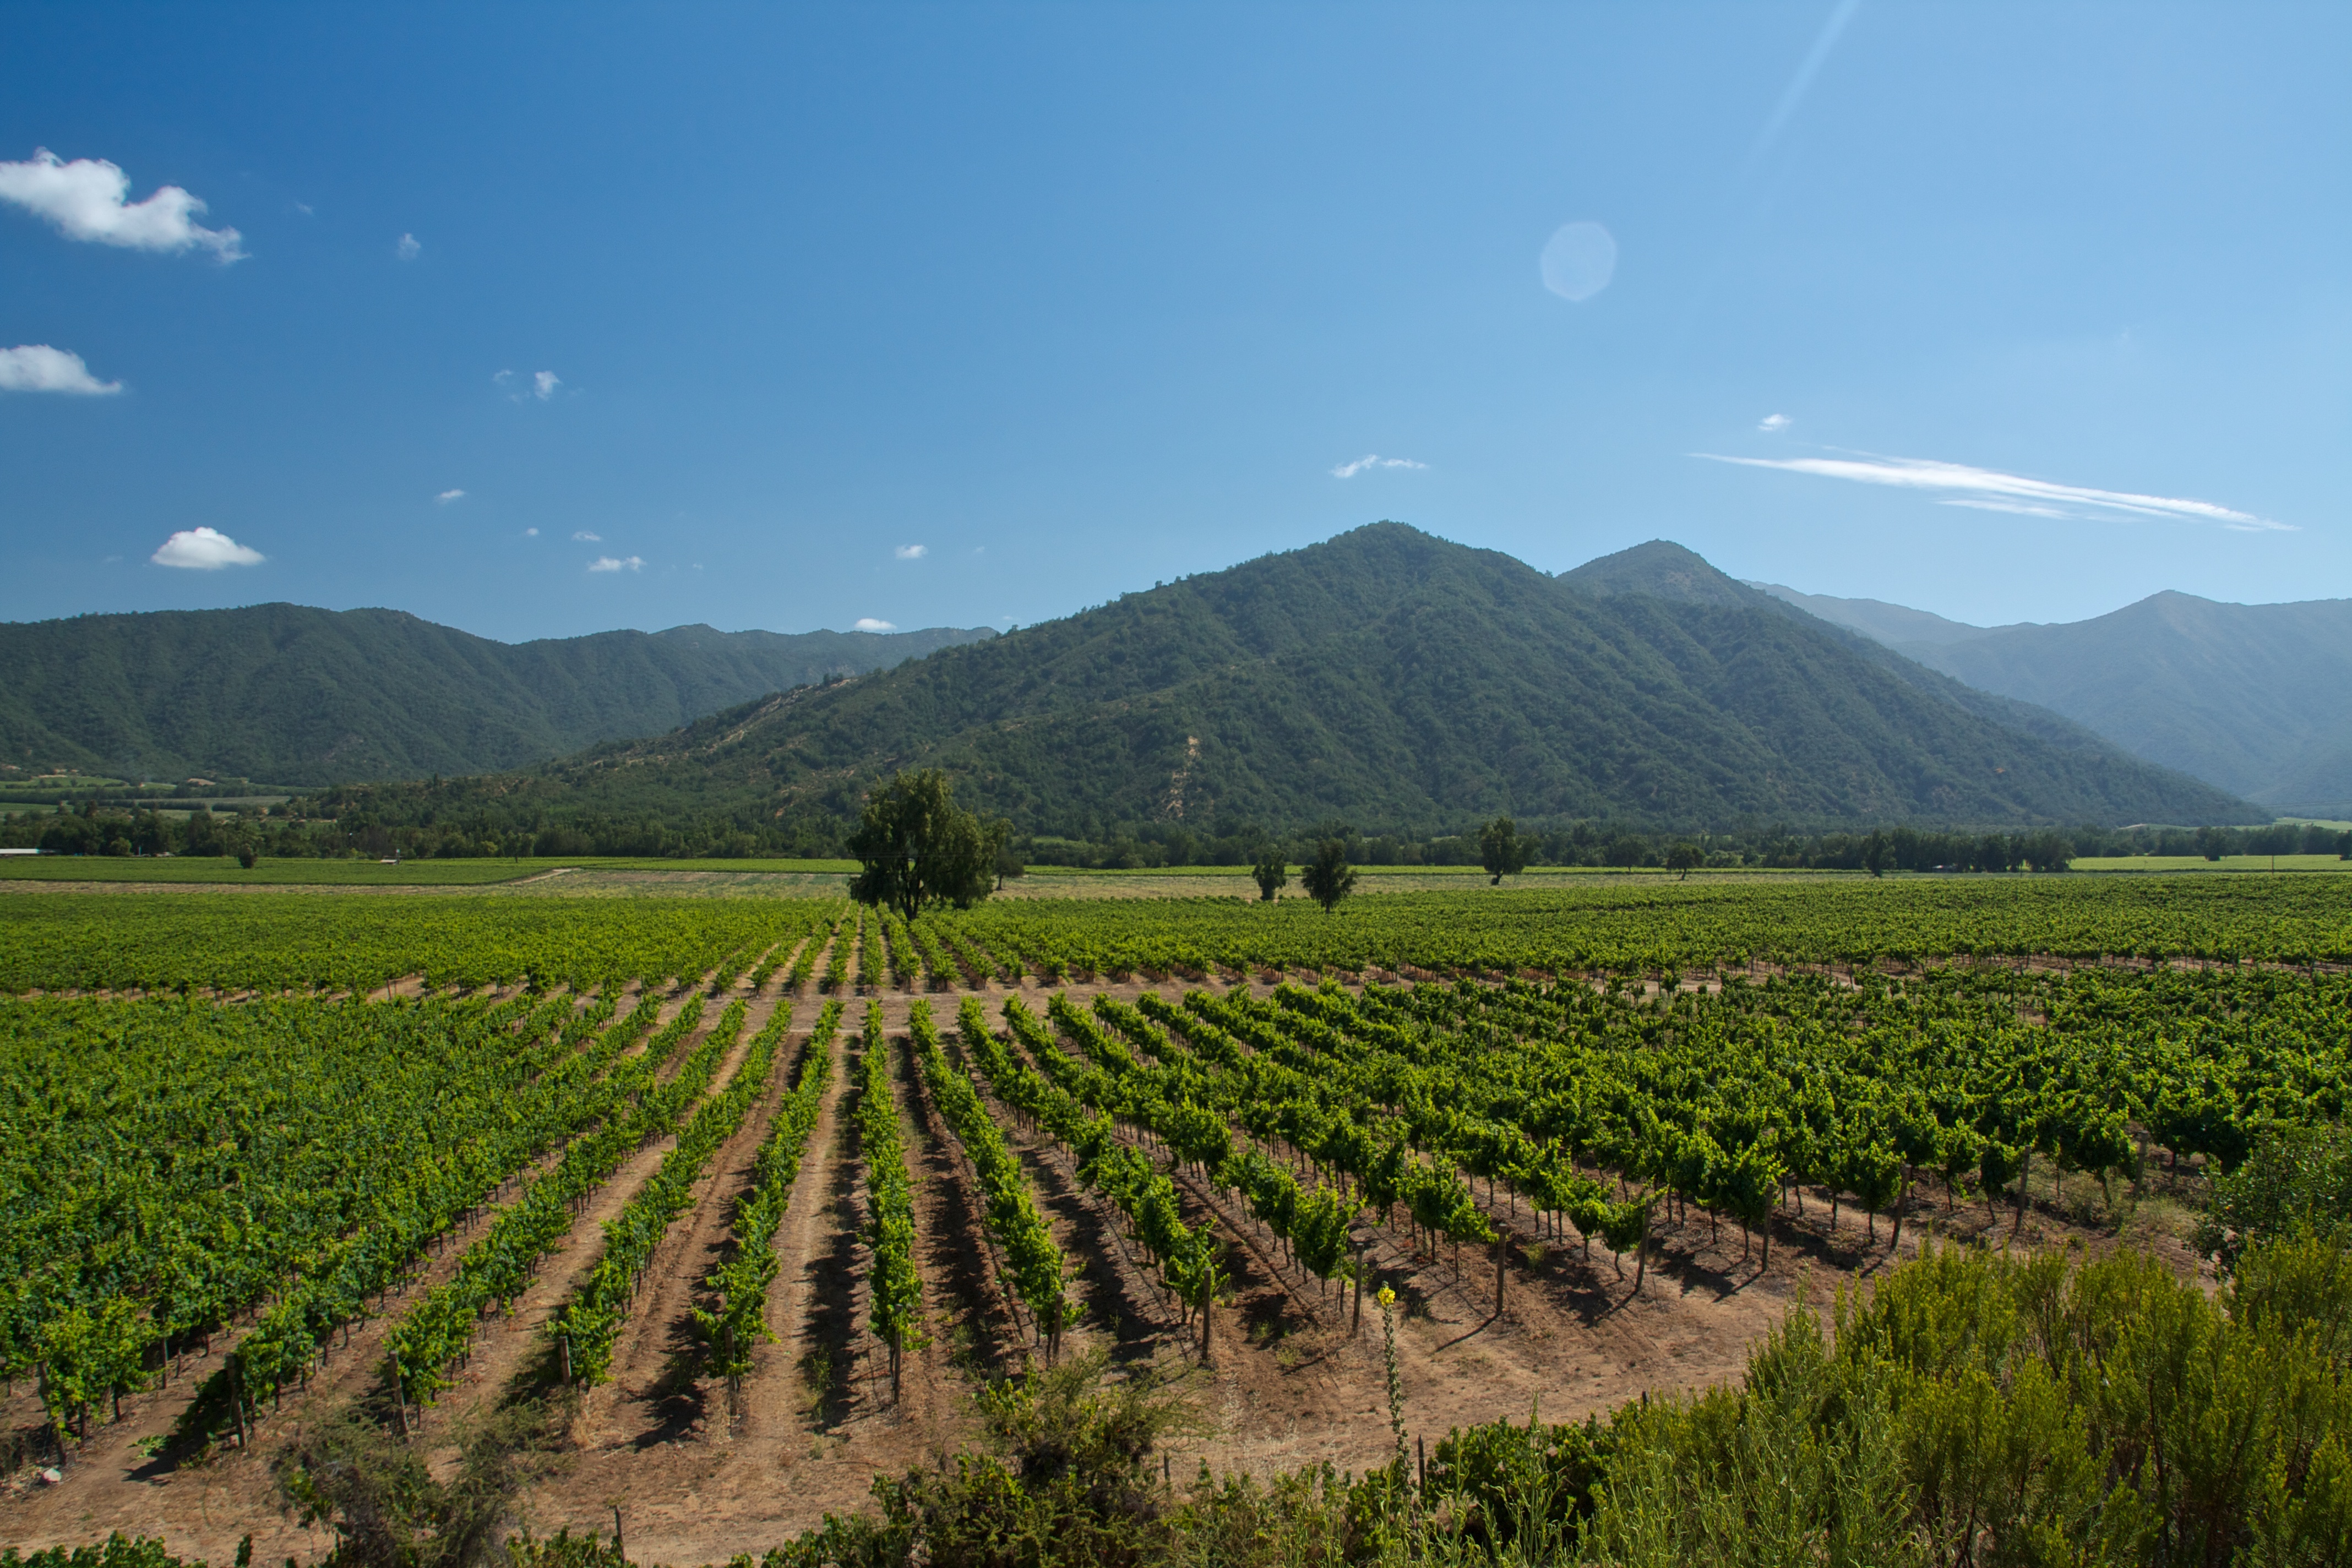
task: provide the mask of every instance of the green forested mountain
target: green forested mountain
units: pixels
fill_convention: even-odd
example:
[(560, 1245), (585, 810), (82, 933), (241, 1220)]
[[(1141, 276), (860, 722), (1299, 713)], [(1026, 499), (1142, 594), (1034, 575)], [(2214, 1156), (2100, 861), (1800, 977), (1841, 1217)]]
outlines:
[(754, 696), (841, 674), (861, 673), (992, 633), (944, 628), (899, 634), (723, 632), (694, 625), (651, 635), (629, 630), (507, 646), (388, 609), (331, 611), (278, 603), (233, 610), (107, 615), (0, 626), (0, 762), (30, 772), (66, 767), (136, 778), (239, 777), (294, 785), (508, 770), (575, 752), (600, 740), (656, 732)]
[[(957, 775), (961, 796), (1031, 831), (1100, 838), (1120, 827), (1171, 819), (1216, 834), (1244, 824), (1282, 831), (1342, 816), (1364, 832), (1441, 833), (1499, 812), (1534, 820), (1608, 817), (1639, 824), (2244, 821), (2260, 815), (2221, 792), (2129, 756), (2063, 720), (1967, 689), (1729, 580), (1679, 547), (1654, 545), (1557, 580), (1512, 559), (1386, 522), (830, 687), (768, 697), (649, 741), (612, 743), (526, 776), (378, 795), (369, 808), (387, 812), (729, 814), (746, 829), (831, 834), (874, 780), (898, 767), (938, 764)], [(1677, 582), (1643, 576), (1662, 564)]]

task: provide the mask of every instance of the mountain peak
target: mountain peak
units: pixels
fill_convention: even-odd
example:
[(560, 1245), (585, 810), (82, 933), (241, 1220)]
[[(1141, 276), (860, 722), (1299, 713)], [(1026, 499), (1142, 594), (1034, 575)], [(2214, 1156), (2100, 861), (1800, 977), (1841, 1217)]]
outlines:
[(1730, 605), (1749, 605), (1762, 596), (1714, 567), (1698, 554), (1671, 541), (1654, 540), (1594, 560), (1559, 574), (1559, 580), (1576, 588), (1602, 596), (1639, 594), (1673, 601)]

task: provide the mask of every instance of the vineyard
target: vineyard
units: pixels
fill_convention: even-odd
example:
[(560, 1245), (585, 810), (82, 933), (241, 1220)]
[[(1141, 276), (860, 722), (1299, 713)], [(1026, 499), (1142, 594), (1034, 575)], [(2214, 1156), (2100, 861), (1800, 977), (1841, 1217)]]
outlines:
[(875, 1473), (925, 1466), (974, 1438), (972, 1394), (1016, 1373), (1097, 1359), (1191, 1381), (1209, 1415), (1185, 1461), (1264, 1476), (1325, 1460), (1358, 1471), (1390, 1462), (1405, 1437), (1541, 1409), (1555, 1420), (1728, 1378), (1782, 1311), (1933, 1246), (2143, 1247), (2186, 1277), (2201, 1194), (2274, 1129), (2340, 1122), (2352, 1090), (2352, 900), (2324, 879), (2198, 882), (2049, 879), (2008, 883), (1761, 884), (1380, 896), (1340, 910), (1214, 900), (998, 905), (908, 921), (834, 900), (368, 900), (301, 895), (25, 900), (0, 931), (1, 1326), (15, 1538), (67, 1541), (145, 1523), (159, 1473), (209, 1500), (166, 1533), (222, 1561), (248, 1532), (269, 1559), (319, 1550), (278, 1509), (271, 1454), (341, 1411), (405, 1444), (447, 1443), (517, 1401), (563, 1399), (570, 1466), (531, 1484), (533, 1517), (609, 1528), (614, 1497), (664, 1561), (716, 1560), (858, 1508)]

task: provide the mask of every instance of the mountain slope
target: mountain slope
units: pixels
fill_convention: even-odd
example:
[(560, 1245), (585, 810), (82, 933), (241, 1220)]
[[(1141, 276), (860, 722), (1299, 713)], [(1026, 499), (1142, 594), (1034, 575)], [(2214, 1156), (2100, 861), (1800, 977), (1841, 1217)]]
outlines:
[(652, 733), (757, 695), (840, 674), (863, 673), (991, 632), (942, 629), (899, 634), (723, 632), (695, 625), (652, 635), (629, 630), (507, 646), (390, 610), (330, 611), (278, 603), (234, 610), (114, 615), (0, 626), (0, 760), (33, 770), (66, 766), (137, 777), (236, 776), (295, 785), (520, 768), (612, 737)]
[(475, 789), (597, 811), (726, 810), (770, 822), (845, 816), (871, 781), (901, 765), (950, 767), (965, 797), (1034, 831), (1087, 835), (1153, 819), (1289, 828), (1342, 815), (1364, 830), (1443, 831), (1500, 811), (1531, 818), (1615, 816), (1654, 822), (2247, 820), (2243, 802), (2129, 757), (2048, 715), (2077, 744), (2060, 743), (1970, 710), (1954, 683), (1732, 582), (1695, 556), (1696, 584), (1722, 603), (1589, 591), (1594, 578), (1558, 581), (1510, 558), (1383, 523), (833, 687), (767, 699), (650, 741), (608, 745), (522, 780)]
[(2352, 599), (2244, 606), (2168, 591), (2097, 618), (2072, 624), (2000, 627), (1969, 641), (1942, 647), (1908, 646), (1902, 651), (1973, 685), (2050, 707), (2095, 729), (2139, 754), (2275, 807), (2331, 815), (2352, 805)]
[(1805, 594), (1781, 584), (1751, 582), (1746, 584), (1827, 621), (1853, 629), (1892, 647), (1957, 644), (1985, 637), (1996, 629), (1954, 621), (1933, 613), (1871, 598), (1851, 598)]

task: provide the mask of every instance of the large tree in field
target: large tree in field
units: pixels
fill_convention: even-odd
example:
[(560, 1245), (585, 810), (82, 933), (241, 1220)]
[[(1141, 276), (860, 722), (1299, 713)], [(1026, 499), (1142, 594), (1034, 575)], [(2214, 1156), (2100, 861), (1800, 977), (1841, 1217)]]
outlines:
[(867, 797), (858, 828), (849, 836), (848, 847), (864, 868), (850, 884), (851, 897), (867, 904), (890, 906), (911, 921), (927, 906), (944, 902), (967, 909), (990, 896), (996, 875), (998, 851), (1005, 840), (1002, 824), (983, 824), (976, 815), (955, 806), (947, 774), (936, 769), (899, 773)]
[(1300, 880), (1307, 892), (1321, 906), (1327, 915), (1353, 890), (1359, 875), (1345, 860), (1345, 843), (1338, 839), (1328, 839), (1320, 844), (1316, 859), (1303, 868)]
[(1515, 820), (1501, 816), (1485, 825), (1478, 835), (1484, 868), (1490, 874), (1490, 885), (1498, 884), (1504, 877), (1518, 874), (1524, 870), (1529, 858), (1529, 844), (1517, 833)]

